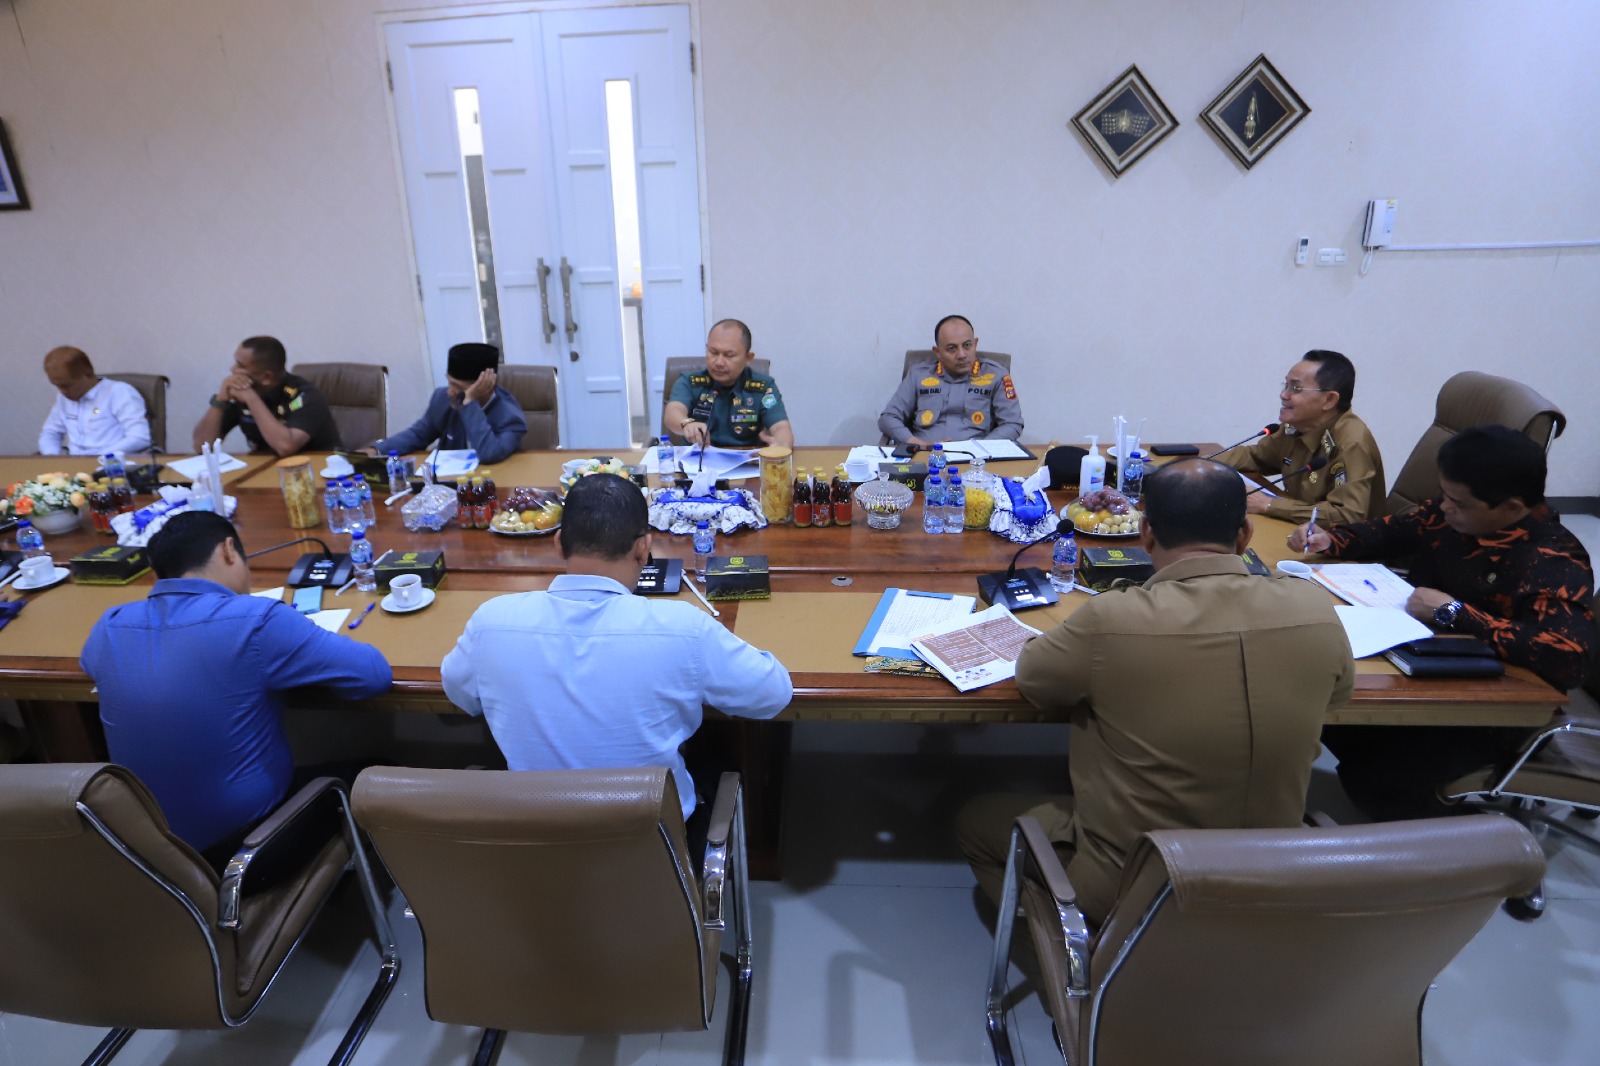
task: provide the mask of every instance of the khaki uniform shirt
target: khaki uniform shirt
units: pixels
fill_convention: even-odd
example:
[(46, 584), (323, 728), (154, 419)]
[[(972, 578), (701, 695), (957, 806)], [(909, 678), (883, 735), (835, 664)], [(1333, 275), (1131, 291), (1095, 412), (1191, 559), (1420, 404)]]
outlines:
[(880, 416), (878, 424), (881, 434), (900, 445), (914, 435), (930, 443), (989, 438), (1019, 440), (1023, 429), (1023, 415), (1011, 377), (998, 365), (975, 362), (967, 377), (953, 379), (937, 360), (931, 358), (913, 364)]
[[(1286, 474), (1282, 491), (1268, 503), (1267, 515), (1296, 523), (1308, 521), (1313, 506), (1318, 506), (1318, 525), (1348, 524), (1378, 517), (1386, 513), (1386, 489), (1380, 452), (1367, 426), (1352, 412), (1346, 411), (1319, 435), (1308, 436), (1296, 433), (1286, 426), (1257, 443), (1232, 448), (1216, 457), (1218, 461), (1243, 472), (1275, 477)], [(1329, 460), (1321, 469), (1297, 474), (1319, 454)]]
[(1286, 828), (1300, 824), (1325, 713), (1351, 695), (1354, 671), (1349, 645), (1327, 593), (1308, 581), (1251, 576), (1238, 556), (1205, 556), (1171, 563), (1143, 585), (1096, 596), (1053, 630), (1029, 641), (1018, 660), (1016, 680), (1023, 695), (1038, 708), (1069, 711), (1072, 726), (1069, 765), (1074, 794), (1074, 816), (1061, 842), (1074, 849), (1066, 868), (1083, 910), (1095, 923), (1103, 920), (1115, 899), (1124, 861), (1143, 832), (1165, 828)]

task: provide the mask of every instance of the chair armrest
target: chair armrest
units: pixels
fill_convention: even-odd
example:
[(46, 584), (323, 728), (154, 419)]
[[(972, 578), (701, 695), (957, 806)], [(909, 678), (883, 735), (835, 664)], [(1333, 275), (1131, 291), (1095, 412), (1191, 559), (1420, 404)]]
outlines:
[(1303, 824), (1310, 827), (1329, 829), (1339, 827), (1339, 823), (1326, 813), (1322, 811), (1307, 811), (1303, 817)]
[(1527, 740), (1516, 757), (1491, 788), (1491, 794), (1496, 795), (1506, 788), (1528, 761), (1534, 757), (1550, 741), (1558, 735), (1571, 734), (1600, 738), (1600, 727), (1577, 720), (1567, 720), (1545, 728)]
[(702, 867), (702, 882), (704, 905), (704, 924), (719, 929), (724, 927), (723, 905), (728, 871), (729, 844), (735, 817), (742, 795), (739, 774), (730, 772), (721, 775), (712, 806)]
[(330, 792), (343, 793), (344, 785), (338, 778), (322, 777), (308, 782), (251, 830), (225, 868), (219, 891), (218, 927), (233, 930), (240, 928), (242, 887), (251, 864), (258, 854), (282, 834), (308, 815), (316, 801)]
[(1076, 893), (1053, 845), (1035, 817), (1021, 816), (1015, 822), (1017, 834), (1054, 904), (1067, 962), (1065, 995), (1071, 999), (1089, 995), (1090, 934), (1086, 921), (1076, 905)]

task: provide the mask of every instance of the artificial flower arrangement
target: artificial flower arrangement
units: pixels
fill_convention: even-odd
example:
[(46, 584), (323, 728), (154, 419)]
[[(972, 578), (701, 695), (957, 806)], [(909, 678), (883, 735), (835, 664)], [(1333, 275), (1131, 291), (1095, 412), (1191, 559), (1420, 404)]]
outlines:
[(30, 480), (14, 483), (7, 488), (5, 498), (0, 500), (0, 516), (12, 515), (24, 517), (64, 510), (78, 510), (87, 503), (84, 488), (92, 482), (91, 474), (84, 472), (69, 475), (64, 472), (54, 472), (39, 475)]

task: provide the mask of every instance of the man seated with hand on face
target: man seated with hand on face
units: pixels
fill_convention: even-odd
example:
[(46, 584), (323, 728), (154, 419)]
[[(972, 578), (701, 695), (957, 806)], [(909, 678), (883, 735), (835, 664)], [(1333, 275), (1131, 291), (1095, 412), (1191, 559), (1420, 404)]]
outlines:
[(434, 390), (423, 416), (406, 429), (360, 450), (375, 456), (392, 450), (404, 454), (422, 450), (437, 440), (440, 450), (475, 450), (481, 463), (493, 465), (516, 453), (527, 430), (526, 418), (518, 401), (510, 392), (497, 386), (498, 348), (485, 343), (470, 342), (455, 345), (449, 350), (446, 374), (447, 386)]
[(237, 425), (254, 452), (270, 451), (283, 458), (304, 451), (334, 451), (340, 448), (339, 430), (325, 398), (309, 381), (286, 372), (286, 350), (280, 340), (269, 336), (246, 338), (235, 352), (232, 372), (225, 378), (193, 432), (194, 451), (200, 452), (202, 445), (227, 435)]
[[(1441, 495), (1406, 513), (1350, 525), (1295, 529), (1288, 538), (1290, 548), (1350, 561), (1411, 560), (1407, 581), (1415, 587), (1406, 607), (1408, 613), (1445, 633), (1470, 635), (1485, 641), (1504, 662), (1526, 668), (1563, 692), (1580, 684), (1596, 654), (1592, 564), (1582, 544), (1564, 527), (1545, 501), (1546, 461), (1544, 450), (1521, 433), (1503, 426), (1483, 426), (1463, 431), (1441, 445), (1437, 459)], [(1339, 775), (1348, 793), (1369, 816), (1380, 819), (1421, 817), (1447, 811), (1434, 792), (1458, 776), (1511, 755), (1528, 735), (1528, 730), (1498, 727), (1333, 726), (1324, 731), (1324, 742), (1339, 759)]]
[(149, 449), (151, 440), (145, 400), (132, 385), (97, 376), (88, 355), (75, 347), (58, 347), (45, 355), (44, 374), (60, 394), (55, 400), (38, 437), (38, 451), (43, 455), (57, 455), (64, 450), (70, 455), (97, 456), (114, 451), (126, 454)]
[(929, 447), (936, 443), (981, 439), (1019, 439), (1023, 430), (1023, 415), (1011, 377), (999, 365), (981, 365), (977, 359), (978, 340), (969, 321), (961, 315), (949, 315), (935, 326), (935, 345), (928, 357), (912, 363), (901, 383), (880, 416), (878, 424), (881, 433), (896, 444)]
[(663, 432), (682, 437), (692, 445), (738, 448), (758, 447), (764, 444), (794, 447), (794, 435), (776, 383), (772, 377), (755, 371), (750, 365), (754, 358), (750, 329), (739, 320), (725, 319), (712, 326), (706, 344), (707, 368), (702, 372), (680, 375), (663, 410)]
[(1036, 817), (1060, 854), (1086, 920), (1099, 926), (1115, 901), (1123, 864), (1143, 833), (1164, 828), (1289, 828), (1300, 824), (1324, 716), (1351, 695), (1354, 673), (1348, 641), (1325, 591), (1308, 581), (1252, 576), (1240, 556), (1252, 538), (1243, 484), (1234, 471), (1207, 459), (1173, 461), (1146, 478), (1141, 542), (1157, 568), (1151, 580), (1095, 596), (1053, 629), (1028, 641), (1017, 662), (1016, 681), (1023, 696), (1036, 707), (1068, 713), (1072, 733), (1068, 759), (1073, 795), (1000, 794), (971, 800), (958, 817), (957, 836), (984, 892), (998, 902), (1012, 824), (1020, 814)]
[(1282, 478), (1282, 487), (1250, 494), (1246, 499), (1250, 513), (1299, 522), (1307, 520), (1316, 506), (1320, 521), (1353, 522), (1379, 517), (1386, 507), (1385, 481), (1379, 448), (1365, 424), (1351, 410), (1356, 373), (1351, 361), (1338, 351), (1312, 350), (1290, 368), (1279, 394), (1281, 428), (1256, 443), (1237, 445), (1214, 458), (1245, 473)]
[(548, 590), (499, 596), (479, 606), (441, 666), (443, 687), (450, 701), (471, 715), (483, 715), (511, 770), (580, 769), (655, 766), (671, 767), (686, 821), (696, 810), (696, 789), (679, 749), (700, 727), (705, 705), (737, 717), (769, 719), (787, 707), (793, 692), (788, 671), (769, 653), (755, 649), (693, 603), (652, 600), (632, 594), (652, 548), (647, 506), (636, 485), (613, 474), (594, 474), (579, 479), (567, 493), (561, 526), (555, 535), (567, 572), (551, 580)]

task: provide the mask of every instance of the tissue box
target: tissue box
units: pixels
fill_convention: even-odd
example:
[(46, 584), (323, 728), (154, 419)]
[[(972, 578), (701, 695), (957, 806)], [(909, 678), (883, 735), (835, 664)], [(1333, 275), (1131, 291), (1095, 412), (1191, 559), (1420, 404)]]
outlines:
[(379, 586), (386, 588), (394, 578), (410, 574), (420, 577), (424, 586), (431, 589), (436, 588), (445, 577), (446, 569), (443, 550), (425, 550), (421, 551), (389, 551), (376, 564), (375, 571)]
[(745, 600), (767, 600), (771, 598), (767, 555), (717, 556), (713, 555), (707, 567), (706, 594), (708, 599), (714, 601)]
[(889, 479), (907, 485), (914, 492), (921, 492), (928, 469), (926, 462), (892, 461), (880, 462), (878, 470), (888, 472)]
[(1115, 548), (1107, 547), (1087, 547), (1082, 550), (1080, 561), (1080, 572), (1084, 585), (1097, 591), (1104, 591), (1110, 588), (1115, 581), (1125, 579), (1139, 584), (1149, 579), (1155, 572), (1152, 559), (1146, 551), (1138, 547)]
[(127, 585), (149, 570), (146, 548), (113, 545), (95, 549), (72, 558), (70, 564), (75, 581), (80, 584), (109, 585)]

